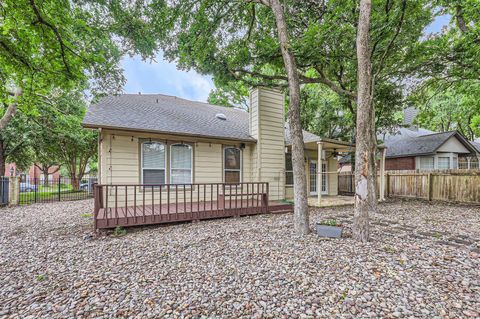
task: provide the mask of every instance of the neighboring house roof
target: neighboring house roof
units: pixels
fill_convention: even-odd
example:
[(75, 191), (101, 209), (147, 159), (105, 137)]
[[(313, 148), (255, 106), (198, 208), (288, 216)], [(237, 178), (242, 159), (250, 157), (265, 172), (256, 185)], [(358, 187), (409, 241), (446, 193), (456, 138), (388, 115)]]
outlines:
[[(479, 149), (473, 144), (480, 144), (478, 143), (468, 141), (465, 137), (457, 131), (453, 131), (438, 133), (432, 133), (432, 131), (420, 128), (416, 130), (402, 128), (398, 130), (397, 134), (390, 134), (385, 136), (384, 143), (387, 150), (386, 157), (391, 158), (426, 155), (435, 154), (438, 149), (454, 135), (471, 153), (478, 153)], [(350, 163), (350, 155), (348, 155), (343, 157), (340, 161), (341, 164)]]
[(437, 133), (414, 136), (405, 136), (402, 138), (398, 138), (392, 137), (384, 141), (387, 148), (387, 152), (386, 156), (390, 158), (395, 157), (426, 155), (434, 154), (447, 140), (454, 136), (472, 153), (476, 153), (477, 151), (468, 140), (462, 136), (458, 131), (450, 131), (448, 132)]
[(471, 141), (470, 143), (475, 147), (478, 153), (480, 153), (480, 143), (475, 141)]
[[(182, 135), (206, 137), (245, 141), (256, 141), (249, 133), (249, 115), (247, 111), (227, 107), (212, 105), (207, 103), (192, 101), (172, 96), (157, 94), (124, 94), (116, 96), (110, 96), (103, 98), (97, 103), (90, 106), (83, 120), (83, 126), (93, 128), (100, 128), (120, 129), (134, 131), (142, 131)], [(303, 131), (305, 143), (320, 140), (317, 135)], [(287, 145), (291, 144), (288, 125), (285, 125), (285, 139)], [(219, 113), (226, 115), (226, 120), (219, 119), (215, 116)]]

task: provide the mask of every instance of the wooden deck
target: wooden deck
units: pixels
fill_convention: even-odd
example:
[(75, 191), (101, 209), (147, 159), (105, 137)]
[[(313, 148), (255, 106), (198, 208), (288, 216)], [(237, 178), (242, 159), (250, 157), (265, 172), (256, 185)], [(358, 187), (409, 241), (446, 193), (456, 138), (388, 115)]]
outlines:
[(100, 208), (96, 218), (96, 229), (114, 228), (118, 226), (134, 226), (156, 224), (162, 224), (186, 221), (211, 219), (238, 216), (272, 213), (289, 212), (293, 211), (293, 205), (280, 201), (269, 201), (267, 207), (261, 205), (260, 201), (256, 202), (242, 200), (244, 201), (236, 200), (238, 201), (226, 202), (224, 208), (218, 206), (217, 201), (209, 202), (195, 202), (178, 205), (174, 204), (150, 205), (141, 205), (124, 207)]

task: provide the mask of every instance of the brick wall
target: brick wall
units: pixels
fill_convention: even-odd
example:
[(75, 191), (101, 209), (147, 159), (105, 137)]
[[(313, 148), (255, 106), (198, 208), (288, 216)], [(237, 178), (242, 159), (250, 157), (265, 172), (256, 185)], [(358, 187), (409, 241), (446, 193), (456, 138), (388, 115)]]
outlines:
[(416, 169), (415, 166), (415, 157), (403, 157), (399, 158), (387, 158), (385, 164), (386, 170), (412, 170)]

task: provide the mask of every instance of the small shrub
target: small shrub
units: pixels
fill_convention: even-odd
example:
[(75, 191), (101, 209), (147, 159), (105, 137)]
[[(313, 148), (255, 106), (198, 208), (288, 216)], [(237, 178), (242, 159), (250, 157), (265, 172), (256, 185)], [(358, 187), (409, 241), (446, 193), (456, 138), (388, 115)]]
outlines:
[(441, 234), (437, 232), (436, 232), (432, 234), (433, 237), (439, 239), (442, 237), (442, 234)]
[(383, 247), (383, 249), (385, 252), (393, 254), (397, 252), (395, 248), (390, 246), (387, 246)]
[(322, 221), (318, 224), (328, 226), (333, 226), (340, 227), (343, 225), (334, 219), (330, 220)]
[(127, 234), (127, 230), (120, 226), (117, 226), (114, 230), (113, 235), (115, 236), (119, 236), (117, 237), (123, 236)]

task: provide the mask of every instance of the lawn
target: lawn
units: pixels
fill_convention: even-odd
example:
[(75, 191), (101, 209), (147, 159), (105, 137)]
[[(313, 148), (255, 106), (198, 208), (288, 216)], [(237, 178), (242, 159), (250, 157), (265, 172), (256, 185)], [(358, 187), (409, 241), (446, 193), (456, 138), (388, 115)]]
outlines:
[(379, 213), (372, 217), (372, 243), (360, 244), (351, 239), (351, 207), (317, 209), (312, 211), (311, 222), (334, 219), (346, 224), (346, 238), (335, 240), (322, 239), (313, 234), (301, 239), (292, 234), (292, 214), (270, 215), (215, 220), (165, 226), (128, 229), (126, 234), (110, 235), (92, 239), (90, 235), (92, 230), (91, 215), (93, 200), (34, 205), (1, 209), (0, 242), (0, 317), (62, 318), (67, 317), (117, 317), (264, 318), (364, 318), (421, 317), (478, 318), (480, 306), (480, 211), (479, 207), (428, 203), (417, 201), (395, 201), (379, 205)]
[(21, 192), (19, 198), (20, 203), (31, 203), (37, 201), (37, 202), (44, 201), (42, 202), (51, 201), (58, 201), (60, 195), (60, 200), (66, 200), (85, 199), (87, 196), (87, 192), (82, 190), (76, 191), (69, 185), (65, 186), (61, 186), (60, 191), (57, 186), (48, 187), (40, 186), (39, 185), (38, 192)]

